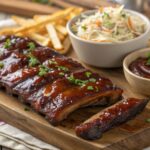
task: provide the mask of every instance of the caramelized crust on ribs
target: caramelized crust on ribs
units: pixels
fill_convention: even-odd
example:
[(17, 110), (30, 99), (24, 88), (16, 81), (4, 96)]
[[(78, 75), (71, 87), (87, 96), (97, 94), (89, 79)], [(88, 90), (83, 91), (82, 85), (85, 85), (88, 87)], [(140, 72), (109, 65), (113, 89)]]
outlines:
[(1, 62), (0, 67), (0, 85), (6, 88), (6, 90), (10, 93), (18, 95), (22, 100), (23, 102), (28, 103), (38, 112), (44, 114), (51, 124), (56, 125), (61, 121), (67, 117), (70, 113), (79, 108), (84, 106), (96, 104), (104, 105), (105, 104), (110, 104), (114, 103), (119, 100), (122, 95), (123, 90), (115, 86), (114, 86), (110, 80), (99, 76), (98, 74), (94, 73), (89, 70), (85, 69), (82, 65), (75, 61), (69, 58), (67, 58), (46, 47), (43, 47), (28, 38), (25, 38), (13, 36), (2, 36), (0, 39), (0, 51), (1, 53), (0, 58)]
[(76, 134), (81, 137), (88, 140), (94, 140), (100, 138), (104, 132), (110, 129), (115, 126), (125, 122), (127, 121), (138, 114), (138, 113), (142, 111), (148, 102), (148, 100), (144, 99), (140, 100), (142, 99), (129, 98), (121, 101), (115, 104), (114, 105), (103, 110), (89, 119), (83, 123), (76, 127)]

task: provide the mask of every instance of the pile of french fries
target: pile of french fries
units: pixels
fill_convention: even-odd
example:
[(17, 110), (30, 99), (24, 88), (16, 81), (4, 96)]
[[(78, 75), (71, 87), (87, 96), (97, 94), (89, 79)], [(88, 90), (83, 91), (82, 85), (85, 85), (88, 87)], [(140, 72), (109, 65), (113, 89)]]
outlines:
[(60, 53), (63, 54), (67, 53), (70, 48), (71, 44), (66, 28), (66, 25), (68, 21), (69, 20), (75, 16), (81, 13), (84, 10), (81, 8), (75, 7), (71, 7), (64, 10), (62, 10), (50, 15), (36, 15), (31, 19), (29, 19), (17, 16), (12, 16), (12, 19), (16, 22), (17, 26), (15, 27), (9, 28), (5, 28), (1, 30), (0, 31), (0, 35), (14, 34), (15, 35), (22, 36), (26, 36), (31, 38), (36, 41), (41, 45), (50, 47), (54, 49)]

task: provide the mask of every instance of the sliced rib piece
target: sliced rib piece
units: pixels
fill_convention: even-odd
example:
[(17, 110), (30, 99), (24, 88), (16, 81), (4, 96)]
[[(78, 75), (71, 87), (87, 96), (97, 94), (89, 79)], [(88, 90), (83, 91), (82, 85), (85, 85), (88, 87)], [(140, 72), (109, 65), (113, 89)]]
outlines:
[[(63, 86), (61, 87), (58, 81), (58, 83), (54, 85), (50, 85), (49, 90), (50, 91), (45, 93), (48, 95), (48, 99), (46, 99), (46, 103), (43, 97), (41, 98), (40, 103), (42, 100), (42, 103), (46, 104), (43, 109), (42, 110), (45, 115), (46, 113), (46, 118), (54, 125), (56, 125), (61, 121), (67, 117), (70, 113), (77, 109), (86, 105), (95, 103), (95, 102), (103, 100), (104, 96), (108, 101), (109, 103), (113, 103), (119, 99), (122, 94), (123, 91), (121, 89), (114, 86), (111, 81), (105, 78), (100, 77), (99, 75), (95, 73), (91, 73), (91, 72), (87, 70), (72, 75), (64, 79), (64, 84), (61, 80)], [(90, 72), (90, 76), (86, 76), (87, 71), (88, 73)], [(58, 92), (56, 87), (58, 87)], [(38, 101), (35, 102), (39, 102), (39, 99)]]
[(148, 102), (149, 101), (145, 99), (139, 100), (141, 99), (130, 98), (121, 101), (115, 104), (114, 105), (103, 110), (89, 119), (83, 123), (76, 127), (75, 131), (78, 136), (88, 140), (94, 140), (100, 138), (104, 132), (110, 129), (115, 126), (125, 122), (127, 121), (138, 114), (140, 112), (143, 110)]

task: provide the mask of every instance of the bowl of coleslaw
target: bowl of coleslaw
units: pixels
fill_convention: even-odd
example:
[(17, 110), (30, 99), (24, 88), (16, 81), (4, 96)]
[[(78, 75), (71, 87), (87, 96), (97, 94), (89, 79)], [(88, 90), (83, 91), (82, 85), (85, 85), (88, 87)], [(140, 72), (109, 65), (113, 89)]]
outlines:
[(117, 6), (115, 7), (101, 7), (97, 10), (92, 10), (84, 12), (78, 16), (75, 17), (68, 22), (67, 27), (68, 32), (74, 49), (80, 59), (87, 64), (98, 67), (109, 68), (122, 67), (123, 58), (128, 54), (138, 49), (146, 47), (150, 36), (150, 23), (148, 18), (142, 14), (138, 12), (126, 9), (122, 6)]

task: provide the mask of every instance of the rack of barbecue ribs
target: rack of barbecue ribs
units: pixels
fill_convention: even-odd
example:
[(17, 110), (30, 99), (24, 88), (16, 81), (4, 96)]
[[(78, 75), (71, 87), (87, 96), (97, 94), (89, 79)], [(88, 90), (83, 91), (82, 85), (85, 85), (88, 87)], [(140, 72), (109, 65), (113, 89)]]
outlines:
[(53, 125), (57, 125), (63, 120), (72, 112), (79, 108), (94, 105), (100, 105), (106, 106), (111, 105), (119, 101), (122, 97), (123, 90), (113, 84), (109, 79), (99, 76), (99, 74), (91, 72), (91, 71), (85, 68), (79, 63), (71, 59), (59, 54), (47, 47), (43, 47), (34, 41), (26, 37), (24, 38), (11, 35), (6, 36), (1, 36), (0, 39), (0, 86), (5, 89), (8, 94), (15, 95), (23, 102), (30, 105), (34, 110), (44, 115), (47, 120)]

